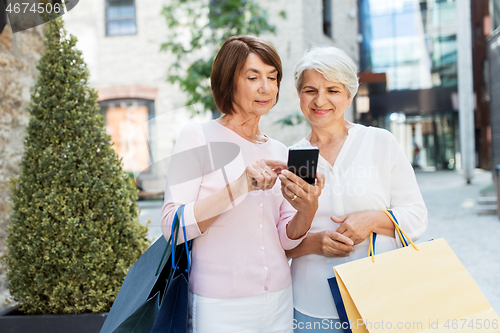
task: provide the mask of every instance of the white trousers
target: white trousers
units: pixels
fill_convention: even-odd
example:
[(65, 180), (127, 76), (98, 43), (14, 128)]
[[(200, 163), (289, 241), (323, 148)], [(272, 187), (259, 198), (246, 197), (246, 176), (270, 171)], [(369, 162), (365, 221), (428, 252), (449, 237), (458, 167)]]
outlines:
[(190, 326), (192, 333), (292, 333), (293, 315), (293, 300), (292, 285), (282, 290), (249, 297), (221, 299), (205, 297), (190, 293)]

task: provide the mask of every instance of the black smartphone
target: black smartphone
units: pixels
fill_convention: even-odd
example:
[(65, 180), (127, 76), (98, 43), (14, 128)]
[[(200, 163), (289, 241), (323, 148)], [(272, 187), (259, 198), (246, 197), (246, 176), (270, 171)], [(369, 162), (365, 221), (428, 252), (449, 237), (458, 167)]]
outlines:
[(288, 165), (288, 170), (292, 172), (301, 178), (305, 181), (310, 184), (315, 184), (315, 179), (318, 161), (319, 153), (319, 148), (315, 147), (309, 148), (301, 148), (289, 149), (288, 160), (287, 167)]

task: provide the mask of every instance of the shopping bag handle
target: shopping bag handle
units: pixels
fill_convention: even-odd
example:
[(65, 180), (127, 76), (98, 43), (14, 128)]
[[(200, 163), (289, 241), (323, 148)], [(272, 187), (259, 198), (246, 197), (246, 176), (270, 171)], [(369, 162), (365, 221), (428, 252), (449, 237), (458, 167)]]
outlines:
[(371, 233), (370, 234), (369, 239), (368, 256), (372, 258), (372, 262), (374, 262), (375, 250), (375, 243), (377, 235), (377, 234), (373, 232)]
[[(400, 235), (400, 240), (404, 248), (405, 247), (409, 245), (409, 244), (408, 240), (398, 231), (398, 235)], [(396, 218), (394, 214), (391, 210), (385, 210), (387, 211), (383, 211), (387, 214), (387, 212), (390, 213), (390, 214), (394, 220), (393, 222), (396, 222), (399, 227), (399, 223)]]
[(188, 243), (185, 226), (184, 211), (184, 206), (182, 206), (181, 218), (182, 220), (182, 225), (184, 240), (185, 250), (187, 255), (188, 267), (185, 271), (185, 273), (188, 273), (190, 271), (191, 265), (191, 261), (189, 253)]
[[(187, 255), (188, 267), (189, 268), (185, 269), (185, 273), (186, 273), (190, 272), (191, 262), (189, 254), (189, 249), (186, 232), (185, 228), (184, 209), (184, 205), (183, 205), (178, 208), (178, 209), (174, 218), (177, 222), (176, 225), (177, 227), (175, 237), (175, 243), (171, 243), (172, 250), (171, 251), (173, 260), (171, 260), (172, 267), (173, 271), (175, 271), (179, 269), (179, 267), (175, 265), (175, 249), (177, 245), (178, 232), (179, 224), (178, 220), (179, 220), (178, 214), (180, 210), (180, 218), (182, 221), (182, 227), (183, 231), (184, 241), (185, 250)], [(174, 231), (174, 226), (172, 226), (172, 234)]]
[[(178, 215), (179, 210), (185, 206), (180, 206), (177, 210), (174, 216), (174, 218), (172, 224), (171, 234), (167, 242), (167, 244), (160, 260), (155, 274), (156, 277), (159, 273), (160, 269), (164, 259), (167, 251), (169, 247), (173, 244), (177, 244), (177, 240), (179, 224), (180, 223)], [(174, 246), (172, 250), (172, 257), (175, 258), (174, 254), (175, 252), (174, 247), (175, 249), (175, 245)], [(172, 242), (172, 238), (174, 235), (174, 242)], [(173, 268), (175, 264), (172, 261), (172, 263)]]
[(402, 240), (404, 239), (405, 241), (404, 247), (409, 246), (406, 240), (408, 240), (412, 245), (415, 249), (415, 250), (419, 251), (418, 247), (414, 244), (414, 243), (406, 234), (399, 225), (395, 217), (392, 213), (391, 211), (386, 210), (382, 210), (391, 220), (393, 223), (399, 235)]
[[(414, 244), (414, 243), (406, 234), (399, 225), (396, 218), (393, 213), (389, 210), (382, 210), (390, 219), (393, 222), (395, 229), (399, 236), (401, 240), (403, 247), (405, 247), (409, 246), (408, 241), (410, 242), (415, 249), (415, 250), (419, 251), (418, 247)], [(368, 255), (366, 256), (371, 256), (373, 263), (375, 260), (375, 242), (377, 234), (372, 232), (369, 237), (369, 242)]]

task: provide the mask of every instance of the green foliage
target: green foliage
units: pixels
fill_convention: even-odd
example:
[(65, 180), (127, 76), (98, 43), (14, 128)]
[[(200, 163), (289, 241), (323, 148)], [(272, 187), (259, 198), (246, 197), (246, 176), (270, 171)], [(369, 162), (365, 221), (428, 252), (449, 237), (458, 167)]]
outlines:
[(295, 112), (284, 117), (275, 122), (276, 124), (280, 124), (282, 127), (287, 126), (294, 126), (302, 123), (307, 122), (307, 120), (301, 112)]
[(47, 24), (46, 41), (46, 50), (38, 66), (40, 76), (34, 88), (30, 107), (31, 119), (28, 125), (19, 177), (11, 179), (13, 210), (7, 241), (8, 250), (4, 258), (7, 268), (8, 287), (13, 300), (21, 304), (21, 310), (28, 314), (104, 312), (109, 310), (130, 267), (147, 248), (147, 227), (141, 225), (138, 220), (137, 191), (126, 173), (122, 170), (121, 161), (111, 146), (110, 137), (105, 133), (103, 117), (99, 113), (96, 92), (88, 86), (88, 71), (81, 54), (75, 47), (77, 39), (65, 32), (61, 18), (57, 18)]
[[(231, 36), (240, 35), (252, 35), (257, 36), (265, 32), (275, 33), (275, 26), (268, 23), (268, 13), (259, 6), (255, 0), (209, 0), (205, 1), (191, 0), (181, 0), (164, 7), (161, 13), (165, 16), (168, 27), (167, 42), (162, 44), (161, 50), (171, 52), (175, 57), (175, 61), (168, 74), (168, 81), (172, 83), (178, 83), (183, 91), (187, 92), (188, 97), (186, 105), (201, 103), (205, 111), (216, 111), (217, 109), (213, 100), (209, 80), (213, 61), (223, 41)], [(279, 16), (286, 17), (285, 13), (281, 11)]]

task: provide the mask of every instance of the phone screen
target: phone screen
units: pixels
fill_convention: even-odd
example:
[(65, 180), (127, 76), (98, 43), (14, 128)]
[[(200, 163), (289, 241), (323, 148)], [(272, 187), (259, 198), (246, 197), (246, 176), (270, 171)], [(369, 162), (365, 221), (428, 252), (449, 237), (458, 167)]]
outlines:
[(289, 149), (288, 162), (288, 170), (292, 172), (301, 178), (305, 181), (310, 184), (315, 184), (315, 179), (316, 173), (319, 154), (319, 148), (315, 147), (310, 148), (303, 148)]

